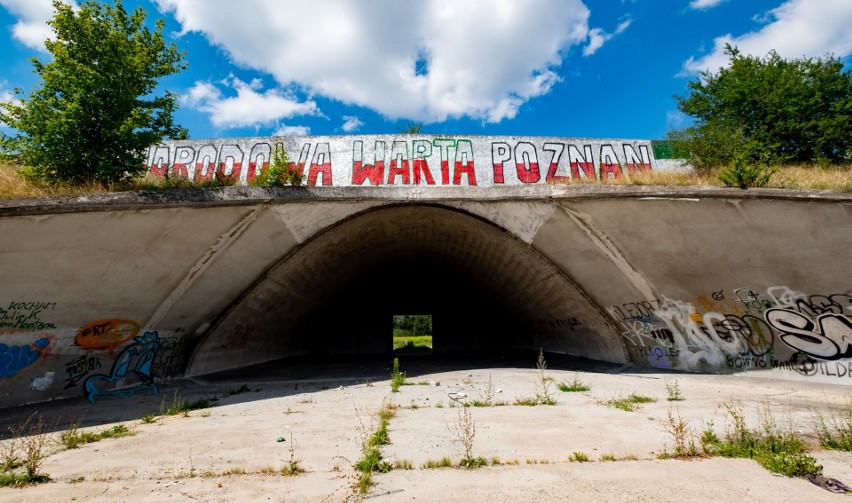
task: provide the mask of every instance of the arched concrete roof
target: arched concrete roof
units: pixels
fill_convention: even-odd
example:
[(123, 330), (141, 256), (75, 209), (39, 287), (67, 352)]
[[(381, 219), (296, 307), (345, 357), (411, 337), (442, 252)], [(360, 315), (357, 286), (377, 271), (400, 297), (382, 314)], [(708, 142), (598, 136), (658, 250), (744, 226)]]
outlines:
[[(460, 210), (434, 204), (400, 204), (369, 209), (340, 221), (284, 257), (243, 294), (216, 323), (195, 352), (186, 373), (193, 375), (304, 353), (388, 353), (390, 349), (390, 323), (392, 314), (429, 313), (434, 317), (436, 350), (448, 351), (540, 347), (625, 362), (627, 353), (607, 317), (564, 272), (513, 234), (484, 219)], [(251, 329), (250, 341), (239, 351), (227, 350), (234, 333)]]

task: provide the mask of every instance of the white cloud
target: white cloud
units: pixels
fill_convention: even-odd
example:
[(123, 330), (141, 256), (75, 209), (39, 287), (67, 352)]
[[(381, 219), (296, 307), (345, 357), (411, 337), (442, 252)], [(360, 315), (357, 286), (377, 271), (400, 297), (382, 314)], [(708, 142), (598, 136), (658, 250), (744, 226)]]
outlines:
[(692, 0), (689, 6), (693, 9), (700, 10), (704, 10), (712, 8), (717, 6), (727, 0)]
[[(5, 79), (0, 82), (0, 103), (4, 103), (12, 101), (14, 98), (14, 93), (7, 88), (8, 83)], [(0, 121), (0, 128), (4, 129), (8, 127), (4, 122)]]
[(342, 116), (345, 122), (342, 126), (342, 130), (348, 133), (356, 130), (365, 124), (357, 117), (353, 116)]
[(713, 52), (698, 59), (691, 57), (684, 64), (684, 74), (695, 74), (705, 70), (715, 71), (728, 65), (729, 59), (724, 53), (725, 45), (730, 44), (737, 47), (745, 55), (764, 56), (773, 49), (781, 56), (787, 58), (820, 57), (830, 53), (837, 57), (843, 58), (852, 53), (852, 3), (848, 0), (821, 0), (817, 6), (812, 0), (790, 0), (767, 13), (767, 24), (759, 30), (736, 37), (728, 34), (715, 38)]
[[(53, 32), (46, 22), (53, 17), (54, 12), (51, 0), (0, 0), (0, 5), (19, 20), (12, 27), (13, 37), (27, 46), (45, 52), (44, 41), (52, 36)], [(62, 0), (62, 3), (77, 7), (75, 0)]]
[(305, 126), (295, 126), (281, 125), (273, 132), (273, 136), (305, 136), (310, 135), (310, 128)]
[(606, 32), (599, 28), (594, 28), (590, 30), (588, 35), (589, 41), (582, 51), (583, 56), (591, 56), (601, 47), (615, 36), (625, 31), (632, 24), (632, 19), (628, 18), (617, 25), (615, 32), (611, 34)]
[(690, 117), (683, 113), (677, 110), (669, 110), (666, 114), (666, 125), (668, 130), (674, 130), (681, 129), (685, 126), (691, 121)]
[(589, 42), (583, 50), (582, 54), (585, 56), (589, 56), (595, 53), (606, 42), (614, 36), (609, 34), (599, 28), (595, 28), (589, 31)]
[(0, 82), (0, 102), (8, 102), (12, 100), (14, 96), (13, 92), (7, 88), (8, 83), (5, 79)]
[(281, 119), (301, 115), (315, 115), (320, 112), (314, 101), (299, 102), (296, 98), (276, 89), (263, 90), (259, 79), (246, 83), (232, 75), (219, 83), (236, 91), (236, 96), (225, 97), (219, 87), (207, 82), (197, 82), (181, 99), (182, 104), (208, 114), (213, 125), (224, 129), (240, 127), (268, 125), (274, 124)]
[(224, 50), (237, 64), (272, 74), (281, 86), (298, 85), (310, 93), (375, 110), (387, 117), (432, 122), (463, 116), (494, 122), (514, 117), (526, 101), (548, 93), (559, 78), (556, 72), (569, 48), (587, 41), (589, 10), (582, 0), (473, 0), (457, 1), (435, 0), (354, 2), (350, 0), (289, 0), (285, 9), (278, 0), (245, 0), (240, 2), (188, 0), (153, 0), (163, 12), (173, 12), (184, 32), (197, 31)]

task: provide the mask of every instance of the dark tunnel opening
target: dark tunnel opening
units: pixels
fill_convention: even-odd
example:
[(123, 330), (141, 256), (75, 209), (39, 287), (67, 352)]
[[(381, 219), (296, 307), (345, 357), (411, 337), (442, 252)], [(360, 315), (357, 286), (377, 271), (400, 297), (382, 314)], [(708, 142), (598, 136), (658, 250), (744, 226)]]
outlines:
[(427, 313), (432, 316), (433, 354), (475, 352), (532, 346), (532, 332), (517, 315), (514, 308), (498, 295), (473, 279), (460, 267), (447, 261), (415, 257), (409, 260), (389, 260), (365, 270), (320, 305), (298, 325), (297, 332), (313, 334), (311, 352), (319, 354), (364, 353), (390, 353), (388, 320), (397, 313)]
[[(454, 208), (427, 205), (397, 205), (367, 211), (344, 220), (311, 239), (271, 268), (217, 321), (194, 353), (187, 375), (210, 373), (298, 355), (379, 355), (392, 353), (388, 340), (388, 320), (396, 313), (428, 313), (432, 315), (436, 354), (500, 352), (533, 349), (597, 358), (623, 353), (622, 345), (603, 313), (570, 278), (516, 236), (486, 220)], [(234, 334), (243, 334), (239, 344), (233, 344)]]

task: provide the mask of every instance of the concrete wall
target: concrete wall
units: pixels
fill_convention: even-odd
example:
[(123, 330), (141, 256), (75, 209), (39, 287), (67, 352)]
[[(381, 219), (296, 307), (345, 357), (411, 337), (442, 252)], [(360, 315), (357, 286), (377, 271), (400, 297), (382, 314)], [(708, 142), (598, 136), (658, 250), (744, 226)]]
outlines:
[(610, 179), (634, 172), (663, 171), (689, 169), (679, 161), (655, 157), (652, 141), (646, 140), (533, 137), (486, 137), (476, 136), (366, 135), (361, 136), (303, 137), (278, 137), (177, 141), (151, 147), (148, 152), (147, 165), (150, 174), (201, 181), (214, 177), (217, 171), (243, 185), (248, 184), (267, 168), (273, 151), (279, 145), (287, 152), (292, 168), (304, 175), (303, 186), (379, 186), (383, 185), (470, 186), (534, 185)]
[(389, 352), (390, 316), (421, 305), (436, 312), (436, 342), (450, 349), (479, 350), (492, 335), (505, 347), (537, 348), (647, 366), (711, 372), (754, 372), (778, 378), (852, 383), (852, 271), (848, 266), (852, 247), (852, 195), (787, 191), (582, 185), (478, 188), (358, 187), (229, 188), (224, 189), (106, 194), (87, 197), (0, 201), (0, 402), (0, 407), (70, 396), (88, 396), (97, 402), (154, 390), (161, 380), (243, 366), (294, 354), (341, 351), (359, 354)]

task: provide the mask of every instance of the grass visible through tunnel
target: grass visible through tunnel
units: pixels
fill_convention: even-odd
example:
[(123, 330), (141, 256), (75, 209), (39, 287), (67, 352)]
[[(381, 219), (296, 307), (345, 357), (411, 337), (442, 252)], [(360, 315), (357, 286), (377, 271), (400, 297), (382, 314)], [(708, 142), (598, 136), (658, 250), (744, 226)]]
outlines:
[(426, 315), (393, 315), (393, 353), (397, 355), (417, 355), (432, 354), (433, 347), (432, 334), (432, 315), (424, 314)]

